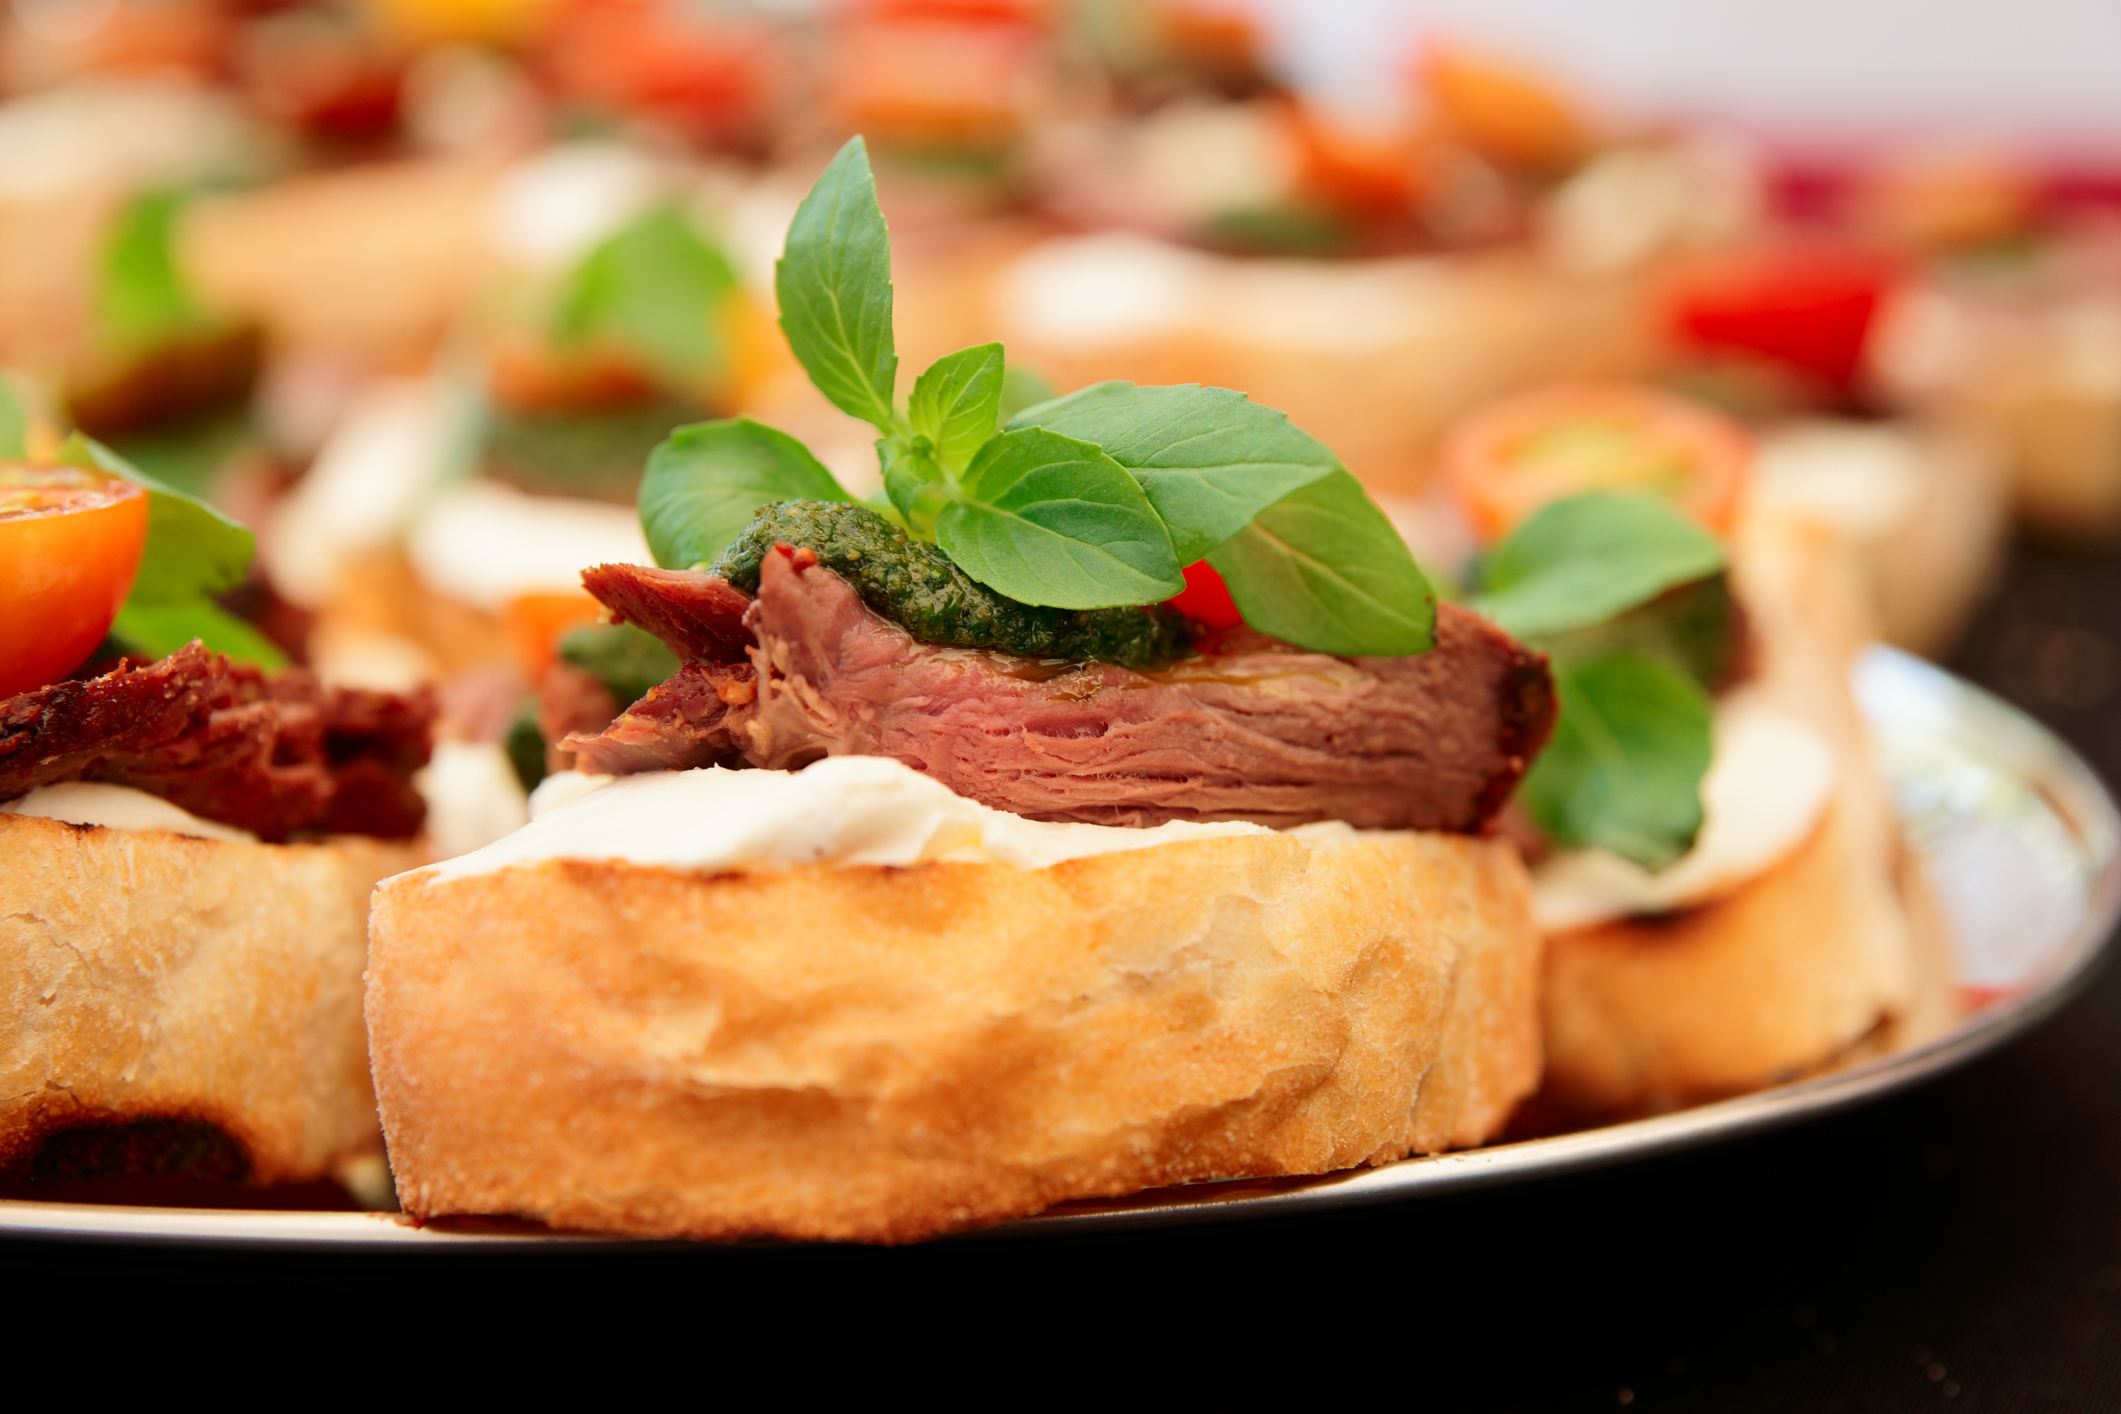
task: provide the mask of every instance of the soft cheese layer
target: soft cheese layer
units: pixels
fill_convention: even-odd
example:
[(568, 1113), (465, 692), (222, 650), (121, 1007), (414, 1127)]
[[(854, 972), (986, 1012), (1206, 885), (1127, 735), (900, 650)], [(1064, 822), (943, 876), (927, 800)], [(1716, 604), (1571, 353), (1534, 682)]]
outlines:
[(249, 831), (201, 818), (164, 799), (129, 786), (77, 781), (42, 786), (17, 799), (0, 804), (0, 813), (27, 815), (75, 824), (130, 830), (154, 830), (209, 839), (255, 843), (258, 837)]
[[(890, 758), (837, 755), (798, 771), (704, 769), (650, 773), (609, 780), (564, 773), (540, 786), (529, 825), (487, 847), (428, 869), (430, 877), (455, 878), (553, 859), (617, 860), (643, 865), (710, 871), (784, 868), (804, 864), (907, 866), (939, 860), (999, 863), (1039, 869), (1070, 859), (1202, 838), (1272, 833), (1257, 824), (1173, 822), (1149, 829), (1031, 821), (963, 799), (938, 782)], [(1296, 832), (1308, 839), (1327, 840), (1353, 833), (1344, 825), (1327, 824)]]
[(1563, 851), (1543, 862), (1534, 873), (1535, 916), (1548, 931), (1583, 926), (1633, 914), (1664, 912), (1723, 896), (1766, 870), (1808, 838), (1833, 794), (1837, 765), (1831, 746), (1818, 732), (1742, 689), (1717, 703), (1712, 763), (1701, 787), (1705, 823), (1691, 852), (1656, 873), (1604, 850)]

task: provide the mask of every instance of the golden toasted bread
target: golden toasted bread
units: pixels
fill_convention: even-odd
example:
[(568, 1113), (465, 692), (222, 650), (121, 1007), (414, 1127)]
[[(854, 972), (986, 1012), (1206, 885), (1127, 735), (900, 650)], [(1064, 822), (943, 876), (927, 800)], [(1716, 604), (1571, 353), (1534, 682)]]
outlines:
[(806, 866), (786, 872), (708, 875), (602, 862), (552, 861), (445, 880), (403, 874), (378, 888), (371, 920), (370, 1053), (401, 1202), (415, 1216), (515, 1214), (566, 1227), (659, 1236), (907, 1241), (1039, 1211), (1054, 1202), (1204, 1179), (1319, 1172), (1479, 1142), (1495, 1133), (1538, 1078), (1537, 940), (1522, 865), (1504, 842), (1401, 832), (1321, 842), (1283, 835), (1213, 838), (1074, 860), (1041, 870), (945, 861), (904, 868)]
[(0, 1028), (0, 1172), (45, 1177), (91, 1177), (79, 1167), (205, 1168), (214, 1176), (276, 1182), (313, 1180), (379, 1145), (360, 1006), (368, 892), (378, 878), (420, 862), (414, 846), (349, 836), (318, 844), (266, 845), (78, 825), (0, 813), (0, 992), (8, 1022)]

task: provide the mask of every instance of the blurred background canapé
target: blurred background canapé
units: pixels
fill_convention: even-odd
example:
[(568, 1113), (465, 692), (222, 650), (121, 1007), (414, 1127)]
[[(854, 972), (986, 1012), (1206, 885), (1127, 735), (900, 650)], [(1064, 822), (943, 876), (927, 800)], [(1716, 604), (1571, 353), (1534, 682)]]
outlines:
[[(1932, 655), (1951, 647), (2015, 525), (2095, 544), (2121, 537), (2121, 93), (2106, 77), (2121, 18), (2091, 3), (1844, 8), (1817, 3), (1387, 3), (1383, 0), (852, 0), (744, 5), (703, 0), (11, 0), (0, 23), (0, 359), (30, 392), (45, 445), (76, 426), (261, 530), (261, 569), (238, 607), (330, 679), (387, 686), (472, 681), (491, 700), (527, 693), (594, 608), (575, 582), (582, 564), (644, 553), (628, 507), (646, 453), (675, 425), (741, 413), (801, 436), (857, 496), (878, 487), (872, 432), (831, 408), (796, 368), (775, 326), (771, 267), (800, 195), (850, 133), (866, 135), (893, 235), (899, 347), (910, 366), (994, 337), (1007, 342), (1016, 406), (1105, 378), (1228, 385), (1287, 412), (1361, 476), (1428, 565), (1452, 578), (1478, 538), (1439, 471), (1453, 443), (1500, 401), (1559, 385), (1645, 384), (1735, 419), (1757, 493), (1835, 526), (1864, 579), (1883, 636)], [(489, 738), (507, 713), (468, 712)]]

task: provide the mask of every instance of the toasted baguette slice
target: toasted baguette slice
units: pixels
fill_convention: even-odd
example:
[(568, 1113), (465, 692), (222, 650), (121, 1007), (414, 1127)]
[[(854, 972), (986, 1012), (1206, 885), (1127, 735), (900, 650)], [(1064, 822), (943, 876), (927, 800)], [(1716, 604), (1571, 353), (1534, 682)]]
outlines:
[(414, 1216), (516, 1214), (564, 1227), (658, 1236), (908, 1241), (1035, 1212), (1058, 1201), (1212, 1178), (1319, 1172), (1482, 1142), (1538, 1079), (1537, 940), (1522, 865), (1504, 842), (1408, 833), (1327, 841), (1251, 835), (1175, 843), (1031, 870), (974, 862), (708, 875), (601, 862), (551, 861), (440, 882), (418, 872), (382, 884), (371, 913), (370, 1052), (400, 1200)]
[(360, 1009), (367, 895), (377, 879), (420, 862), (414, 846), (349, 836), (318, 844), (268, 845), (197, 839), (155, 831), (127, 831), (0, 813), (0, 1006), (0, 1172), (43, 1177), (85, 1177), (81, 1164), (160, 1169), (203, 1166), (209, 1176), (276, 1182), (313, 1180), (379, 1146)]
[(1897, 877), (1901, 847), (1889, 800), (1869, 756), (1849, 683), (1849, 668), (1870, 634), (1852, 549), (1831, 530), (1798, 517), (1756, 512), (1745, 518), (1733, 545), (1733, 579), (1753, 636), (1757, 683), (1777, 707), (1810, 724), (1832, 744), (1839, 765), (1836, 793), (1807, 841), (1734, 894), (1668, 916), (1630, 918), (1556, 933), (1549, 938), (1545, 995), (1548, 1097), (1564, 1109), (1601, 1116), (1684, 1105), (1765, 1086), (1827, 1064), (1876, 1029), (1906, 1015), (1917, 998), (1916, 946)]

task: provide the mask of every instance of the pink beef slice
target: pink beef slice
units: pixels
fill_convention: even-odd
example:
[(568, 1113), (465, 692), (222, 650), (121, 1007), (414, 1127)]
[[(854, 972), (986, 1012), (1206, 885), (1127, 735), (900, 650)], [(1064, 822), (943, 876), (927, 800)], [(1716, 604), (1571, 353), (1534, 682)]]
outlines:
[[(1032, 818), (1148, 827), (1169, 820), (1247, 819), (1278, 827), (1331, 818), (1361, 827), (1480, 831), (1499, 810), (1552, 729), (1556, 704), (1546, 661), (1470, 610), (1441, 604), (1434, 650), (1410, 657), (1347, 659), (1303, 651), (1243, 628), (1204, 637), (1195, 656), (1151, 674), (1108, 665), (1057, 665), (1000, 653), (923, 645), (864, 605), (851, 586), (804, 551), (783, 548), (763, 561), (759, 592), (741, 617), (751, 642), (738, 662), (725, 651), (728, 596), (741, 592), (698, 574), (603, 565), (584, 580), (618, 616), (653, 630), (691, 661), (597, 736), (570, 736), (581, 769), (616, 773), (723, 763), (791, 770), (831, 754), (893, 756), (977, 801)], [(705, 605), (711, 624), (686, 623), (685, 605)]]

